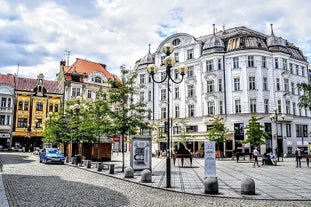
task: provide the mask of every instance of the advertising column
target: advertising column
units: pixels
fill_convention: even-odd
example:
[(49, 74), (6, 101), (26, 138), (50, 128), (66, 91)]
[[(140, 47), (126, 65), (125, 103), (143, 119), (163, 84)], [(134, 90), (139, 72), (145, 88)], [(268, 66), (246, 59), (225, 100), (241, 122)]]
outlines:
[(132, 136), (131, 139), (131, 144), (130, 163), (131, 167), (135, 170), (142, 170), (147, 169), (152, 170), (151, 162), (152, 152), (152, 144), (151, 137), (149, 136)]
[(205, 141), (204, 144), (204, 151), (205, 169), (205, 177), (216, 177), (216, 167), (215, 150), (215, 142), (213, 141)]

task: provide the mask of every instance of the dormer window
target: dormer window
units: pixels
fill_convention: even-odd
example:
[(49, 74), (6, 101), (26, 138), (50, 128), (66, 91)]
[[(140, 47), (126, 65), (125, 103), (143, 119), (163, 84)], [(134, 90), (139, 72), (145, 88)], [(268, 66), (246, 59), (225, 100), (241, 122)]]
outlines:
[(97, 83), (101, 83), (101, 78), (99, 77), (95, 77), (95, 82)]
[(179, 40), (181, 39), (174, 39), (172, 42), (173, 45), (175, 46), (179, 45), (181, 41)]

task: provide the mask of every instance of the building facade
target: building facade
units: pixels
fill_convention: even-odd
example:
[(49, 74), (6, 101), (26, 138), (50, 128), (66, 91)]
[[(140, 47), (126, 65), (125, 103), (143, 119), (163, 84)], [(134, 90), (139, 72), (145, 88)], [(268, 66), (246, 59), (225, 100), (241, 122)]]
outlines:
[[(250, 146), (241, 143), (246, 137), (244, 128), (248, 123), (252, 113), (264, 118), (260, 121), (270, 136), (266, 141), (266, 145), (261, 146), (262, 153), (272, 148), (282, 154), (292, 154), (296, 146), (307, 147), (311, 140), (309, 135), (310, 125), (310, 111), (303, 108), (298, 108), (298, 99), (302, 92), (296, 86), (300, 83), (308, 83), (308, 64), (307, 59), (299, 48), (285, 39), (275, 35), (271, 24), (271, 34), (269, 35), (244, 27), (239, 27), (221, 30), (208, 35), (196, 38), (188, 34), (182, 33), (173, 34), (162, 41), (154, 53), (149, 51), (147, 55), (137, 61), (134, 69), (138, 74), (137, 83), (143, 87), (137, 100), (146, 102), (152, 112), (150, 122), (155, 122), (163, 132), (163, 123), (169, 116), (171, 120), (172, 142), (180, 140), (182, 132), (181, 120), (186, 120), (186, 140), (188, 148), (193, 152), (200, 151), (203, 143), (206, 139), (206, 132), (211, 122), (211, 116), (221, 116), (229, 132), (226, 137), (228, 141), (220, 148), (224, 153), (229, 155), (233, 150), (245, 152), (250, 151)], [(161, 50), (166, 43), (171, 43), (175, 47), (172, 55), (176, 61), (176, 65), (172, 69), (171, 76), (177, 80), (181, 79), (176, 70), (179, 65), (183, 64), (187, 66), (189, 70), (183, 82), (179, 84), (170, 83), (170, 114), (167, 114), (167, 88), (166, 83), (154, 84), (146, 69), (149, 64), (154, 64), (159, 67), (159, 72), (155, 75), (155, 79), (160, 80), (165, 77), (164, 55)], [(165, 140), (160, 140), (159, 148), (165, 150)], [(271, 120), (270, 116), (277, 113), (277, 122)]]
[(14, 106), (14, 76), (10, 74), (0, 74), (0, 98), (1, 102), (0, 115), (0, 150), (12, 147), (12, 132), (13, 128)]
[(15, 111), (13, 131), (12, 147), (16, 150), (34, 151), (36, 147), (43, 148), (42, 138), (44, 137), (43, 132), (47, 118), (49, 117), (49, 113), (55, 115), (61, 113), (63, 95), (63, 91), (58, 81), (49, 80), (45, 80), (43, 74), (39, 74), (36, 79), (19, 77), (15, 77)]

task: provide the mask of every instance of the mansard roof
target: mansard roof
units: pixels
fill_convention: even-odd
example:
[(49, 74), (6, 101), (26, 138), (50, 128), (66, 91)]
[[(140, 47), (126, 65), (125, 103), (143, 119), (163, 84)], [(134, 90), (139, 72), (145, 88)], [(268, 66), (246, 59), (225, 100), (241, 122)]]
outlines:
[[(28, 78), (20, 77), (16, 77), (16, 83), (15, 90), (20, 91), (24, 91), (31, 92), (36, 88), (38, 81), (38, 79)], [(50, 80), (43, 80), (43, 85), (46, 91), (46, 93), (53, 94), (63, 94), (63, 91), (61, 86), (59, 82), (58, 81)]]

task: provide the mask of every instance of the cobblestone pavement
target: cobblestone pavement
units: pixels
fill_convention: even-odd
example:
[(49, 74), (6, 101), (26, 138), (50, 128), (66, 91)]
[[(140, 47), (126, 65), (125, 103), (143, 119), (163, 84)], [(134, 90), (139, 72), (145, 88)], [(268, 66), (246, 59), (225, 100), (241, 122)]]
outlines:
[(0, 158), (4, 163), (3, 167), (2, 178), (6, 196), (10, 207), (21, 206), (26, 207), (47, 206), (51, 207), (72, 206), (93, 206), (131, 206), (135, 207), (146, 206), (209, 206), (237, 206), (241, 207), (264, 206), (280, 206), (284, 207), (305, 206), (311, 206), (311, 201), (293, 200), (289, 201), (275, 200), (265, 200), (221, 197), (202, 195), (184, 193), (151, 187), (134, 182), (129, 182), (126, 180), (100, 173), (91, 170), (87, 170), (77, 167), (73, 167), (69, 165), (42, 164), (38, 162), (38, 157), (34, 155), (26, 153), (0, 153)]

